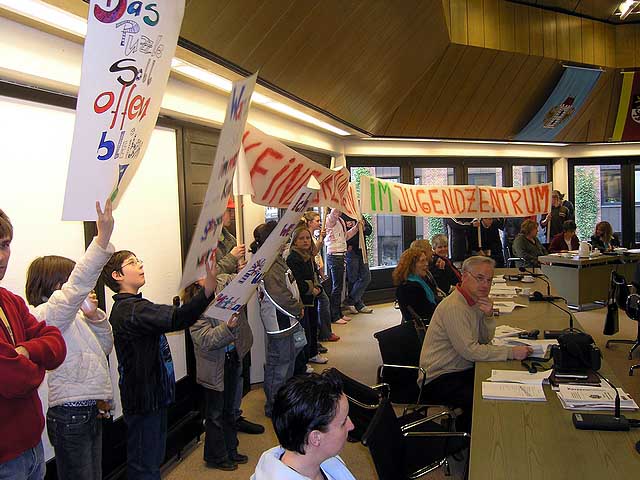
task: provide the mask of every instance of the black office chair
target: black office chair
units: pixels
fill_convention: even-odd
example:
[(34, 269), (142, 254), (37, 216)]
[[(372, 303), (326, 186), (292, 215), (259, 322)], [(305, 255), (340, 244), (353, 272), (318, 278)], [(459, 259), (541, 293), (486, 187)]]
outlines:
[[(640, 295), (634, 293), (629, 295), (627, 300), (626, 311), (629, 318), (637, 322), (638, 322), (638, 333), (637, 338), (633, 345), (632, 349), (630, 350), (629, 357), (630, 358), (634, 351), (640, 344)], [(629, 370), (629, 375), (632, 376), (635, 369), (640, 369), (640, 364), (636, 364), (631, 366)]]
[[(447, 418), (448, 412), (443, 412), (402, 426), (396, 416), (389, 400), (385, 398), (382, 402), (363, 437), (362, 442), (370, 451), (379, 480), (392, 480), (417, 479), (440, 467), (444, 467), (446, 475), (450, 475), (448, 457), (464, 449), (469, 446), (470, 435), (465, 432), (452, 432), (435, 420)], [(448, 426), (452, 422), (443, 422)]]
[(344, 393), (349, 403), (349, 415), (354, 425), (354, 429), (349, 434), (350, 441), (360, 441), (364, 433), (368, 427), (377, 409), (380, 405), (383, 399), (388, 398), (389, 394), (389, 386), (385, 384), (381, 384), (373, 386), (366, 385), (346, 375), (337, 369), (333, 369), (342, 380)]
[[(616, 305), (622, 310), (625, 311), (630, 319), (638, 322), (638, 328), (636, 340), (626, 339), (613, 339), (606, 342), (605, 347), (608, 348), (612, 344), (630, 344), (632, 345), (627, 358), (632, 359), (633, 352), (640, 346), (640, 312), (637, 307), (640, 303), (640, 297), (637, 293), (630, 294), (629, 289), (624, 276), (612, 271), (612, 288), (616, 289), (613, 293)], [(612, 333), (617, 333), (618, 330), (617, 325)]]

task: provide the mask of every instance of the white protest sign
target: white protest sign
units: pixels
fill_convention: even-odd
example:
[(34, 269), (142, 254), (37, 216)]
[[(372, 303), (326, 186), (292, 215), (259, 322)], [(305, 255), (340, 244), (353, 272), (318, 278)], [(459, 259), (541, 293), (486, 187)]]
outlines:
[(103, 203), (110, 196), (115, 208), (134, 175), (145, 152), (157, 119), (176, 47), (184, 11), (184, 0), (157, 0), (150, 2), (119, 0), (90, 0), (88, 28), (84, 44), (83, 59), (71, 155), (68, 170), (62, 220), (96, 220), (95, 201)]
[(260, 281), (271, 266), (280, 252), (282, 245), (288, 240), (303, 214), (310, 205), (312, 200), (317, 194), (319, 190), (303, 187), (293, 199), (288, 209), (275, 228), (265, 242), (247, 264), (223, 290), (218, 294), (205, 313), (205, 315), (224, 321), (228, 321), (234, 313), (238, 312), (249, 300)]
[(185, 262), (180, 286), (181, 290), (206, 275), (205, 268), (205, 261), (215, 257), (215, 253), (222, 228), (222, 216), (226, 209), (228, 199), (232, 192), (234, 174), (237, 164), (251, 96), (255, 87), (257, 73), (250, 77), (233, 83), (232, 89), (221, 133), (207, 190), (204, 201)]

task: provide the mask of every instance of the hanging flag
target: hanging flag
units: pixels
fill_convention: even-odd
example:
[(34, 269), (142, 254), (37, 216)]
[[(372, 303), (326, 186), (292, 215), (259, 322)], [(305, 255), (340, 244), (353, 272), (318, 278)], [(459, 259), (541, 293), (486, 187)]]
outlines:
[(157, 119), (169, 76), (172, 59), (174, 55), (184, 11), (184, 0), (159, 0), (149, 3), (120, 1), (91, 0), (89, 8), (88, 27), (84, 45), (81, 76), (70, 161), (68, 169), (62, 220), (96, 220), (95, 201), (103, 202), (110, 196), (115, 208), (134, 175), (144, 155)]
[(598, 80), (602, 70), (591, 69), (576, 67), (567, 67), (552, 93), (543, 106), (523, 130), (515, 136), (514, 140), (523, 141), (553, 141), (566, 126), (580, 109)]
[(635, 141), (640, 140), (640, 75), (636, 75), (636, 72), (623, 72), (623, 82), (620, 97), (618, 110), (612, 141)]

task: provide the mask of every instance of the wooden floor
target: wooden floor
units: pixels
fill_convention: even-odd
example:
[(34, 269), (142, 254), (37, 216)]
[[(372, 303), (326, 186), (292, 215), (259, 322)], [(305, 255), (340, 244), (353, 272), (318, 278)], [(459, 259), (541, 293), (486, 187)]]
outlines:
[[(347, 374), (365, 383), (371, 384), (375, 383), (375, 372), (380, 360), (377, 344), (372, 336), (375, 332), (400, 322), (400, 313), (390, 304), (374, 306), (374, 314), (356, 314), (348, 325), (334, 327), (334, 332), (343, 338), (338, 342), (325, 344), (329, 349), (328, 356), (330, 360), (327, 366), (335, 366)], [(278, 443), (269, 420), (263, 414), (264, 394), (260, 385), (254, 385), (253, 390), (244, 398), (242, 406), (245, 415), (248, 419), (265, 425), (267, 431), (262, 435), (239, 434), (239, 451), (249, 456), (249, 463), (232, 472), (223, 472), (206, 468), (202, 459), (203, 453), (202, 442), (193, 445), (191, 451), (186, 453), (185, 458), (173, 464), (166, 469), (163, 477), (169, 480), (226, 479), (247, 479), (253, 473), (260, 454)], [(591, 334), (603, 351), (606, 360), (612, 367), (621, 386), (636, 399), (640, 399), (640, 370), (631, 378), (627, 373), (630, 365), (640, 362), (640, 355), (636, 352), (633, 362), (627, 359), (628, 345), (617, 345), (610, 349), (603, 348), (607, 338), (602, 335), (605, 312), (604, 308), (576, 314), (578, 320), (587, 332)], [(347, 443), (342, 456), (355, 477), (361, 480), (377, 478), (367, 450), (360, 444)], [(637, 323), (630, 321), (621, 311), (620, 318), (620, 333), (613, 338), (635, 338), (637, 330)], [(452, 479), (462, 478), (462, 470), (460, 464), (454, 464)], [(427, 477), (434, 479), (445, 478), (441, 471), (436, 471)], [(508, 323), (508, 315), (504, 315), (498, 323)]]

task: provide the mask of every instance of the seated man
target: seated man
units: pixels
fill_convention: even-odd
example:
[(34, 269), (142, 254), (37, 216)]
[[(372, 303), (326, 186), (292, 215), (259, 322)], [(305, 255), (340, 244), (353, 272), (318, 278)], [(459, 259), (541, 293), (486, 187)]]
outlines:
[(420, 357), (420, 364), (426, 371), (426, 384), (423, 397), (427, 402), (443, 404), (452, 407), (462, 407), (463, 413), (456, 419), (456, 425), (459, 431), (470, 432), (474, 385), (474, 361), (503, 361), (509, 359), (523, 360), (533, 351), (527, 346), (510, 347), (490, 345), (494, 336), (496, 324), (493, 314), (493, 301), (488, 298), (494, 271), (494, 260), (488, 257), (474, 256), (465, 260), (462, 266), (462, 282), (454, 291), (439, 304), (434, 313), (423, 344)]
[(338, 455), (344, 446), (348, 434), (354, 427), (348, 415), (349, 405), (342, 389), (342, 383), (333, 370), (328, 370), (320, 374), (311, 374), (307, 376), (299, 376), (289, 379), (277, 393), (272, 410), (272, 421), (280, 445), (263, 453), (256, 467), (252, 480), (301, 480), (305, 479), (322, 480), (356, 480)]

